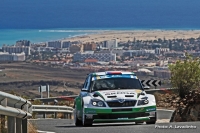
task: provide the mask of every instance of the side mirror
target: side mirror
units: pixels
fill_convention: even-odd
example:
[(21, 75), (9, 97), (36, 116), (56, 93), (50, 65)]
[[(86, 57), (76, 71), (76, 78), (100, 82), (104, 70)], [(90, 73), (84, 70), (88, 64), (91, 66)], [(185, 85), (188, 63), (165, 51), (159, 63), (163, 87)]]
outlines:
[(150, 89), (150, 87), (148, 86), (144, 86), (144, 90)]

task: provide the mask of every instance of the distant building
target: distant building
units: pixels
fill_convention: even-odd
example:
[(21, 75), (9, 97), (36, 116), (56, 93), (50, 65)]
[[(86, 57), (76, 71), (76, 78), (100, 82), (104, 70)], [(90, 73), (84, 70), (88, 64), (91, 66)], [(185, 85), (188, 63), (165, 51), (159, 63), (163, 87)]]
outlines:
[(31, 45), (30, 41), (26, 40), (18, 40), (20, 41), (16, 41), (16, 46), (31, 46)]
[(116, 39), (112, 40), (105, 41), (103, 42), (102, 47), (105, 47), (109, 49), (118, 47), (118, 43)]
[(97, 47), (95, 43), (85, 43), (87, 44), (83, 44), (83, 51), (92, 51), (96, 50)]
[(28, 46), (3, 46), (2, 49), (3, 52), (8, 52), (9, 54), (16, 53), (20, 53), (24, 52), (26, 56), (29, 55), (30, 55), (30, 47)]
[(76, 44), (72, 44), (74, 45), (71, 45), (69, 49), (70, 53), (83, 52), (83, 45), (79, 44), (81, 45)]
[(123, 55), (126, 56), (131, 56), (129, 57), (136, 56), (144, 56), (150, 54), (155, 54), (155, 50), (152, 50), (142, 49), (140, 50), (128, 50), (124, 51)]
[(159, 54), (157, 55), (161, 54), (165, 54), (165, 52), (169, 52), (171, 50), (168, 48), (156, 48), (155, 50), (155, 54)]
[(0, 61), (24, 61), (25, 59), (25, 53), (24, 52), (16, 54), (14, 53), (10, 54), (7, 52), (0, 52)]
[(51, 47), (36, 47), (36, 49), (35, 47), (36, 51), (41, 52), (53, 51), (51, 50), (55, 48)]
[(73, 44), (69, 41), (63, 41), (62, 44), (62, 48), (68, 48)]
[(85, 62), (87, 64), (94, 64), (98, 62), (98, 60), (96, 59), (85, 59), (84, 63)]
[(160, 78), (169, 79), (171, 76), (171, 72), (168, 70), (155, 70), (154, 72), (154, 76)]
[(184, 52), (176, 51), (172, 51), (170, 52), (165, 52), (165, 57), (185, 57), (185, 53)]
[(94, 53), (93, 51), (89, 51), (87, 52), (80, 53), (75, 53), (73, 57), (73, 61), (85, 61), (87, 59), (96, 59), (96, 60), (105, 62), (116, 61), (116, 54), (108, 53)]
[(61, 48), (62, 48), (62, 42), (60, 41), (52, 41), (47, 43), (47, 47)]

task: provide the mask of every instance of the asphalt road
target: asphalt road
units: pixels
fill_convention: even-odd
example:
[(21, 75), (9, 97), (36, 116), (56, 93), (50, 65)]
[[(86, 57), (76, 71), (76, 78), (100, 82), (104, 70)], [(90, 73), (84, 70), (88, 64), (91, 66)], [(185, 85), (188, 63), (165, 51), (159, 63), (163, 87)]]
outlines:
[[(29, 120), (30, 122), (35, 124), (39, 131), (49, 131), (44, 133), (51, 133), (49, 132), (62, 133), (111, 133), (161, 133), (159, 132), (166, 133), (174, 133), (172, 132), (181, 133), (186, 133), (190, 132), (195, 133), (200, 132), (200, 122), (193, 122), (173, 123), (157, 123), (154, 125), (146, 125), (145, 123), (138, 125), (137, 126), (134, 122), (132, 123), (114, 123), (116, 124), (111, 123), (99, 124), (95, 124), (91, 127), (78, 127), (74, 126), (74, 124), (73, 120), (65, 119), (38, 119), (34, 120)], [(171, 116), (172, 112), (168, 111), (158, 111), (158, 119), (169, 119)], [(191, 126), (192, 124), (193, 128), (181, 128), (177, 126)]]

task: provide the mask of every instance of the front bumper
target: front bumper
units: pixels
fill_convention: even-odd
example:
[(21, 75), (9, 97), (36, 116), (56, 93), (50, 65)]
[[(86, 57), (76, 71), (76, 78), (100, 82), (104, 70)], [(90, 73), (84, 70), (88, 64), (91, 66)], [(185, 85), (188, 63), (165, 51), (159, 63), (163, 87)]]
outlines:
[(84, 112), (85, 112), (86, 119), (92, 119), (94, 123), (97, 122), (133, 122), (156, 121), (156, 106), (147, 106), (149, 107), (131, 108), (85, 108)]

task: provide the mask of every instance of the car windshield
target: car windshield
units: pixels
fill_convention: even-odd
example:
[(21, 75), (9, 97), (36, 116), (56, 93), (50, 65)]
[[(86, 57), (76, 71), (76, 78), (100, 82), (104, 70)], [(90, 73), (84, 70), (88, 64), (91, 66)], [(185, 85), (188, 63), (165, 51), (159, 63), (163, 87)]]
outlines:
[(107, 90), (122, 89), (142, 89), (141, 83), (140, 83), (139, 79), (127, 78), (108, 78), (106, 79), (102, 79), (96, 80), (92, 82), (92, 86), (91, 87), (92, 91), (103, 90)]

